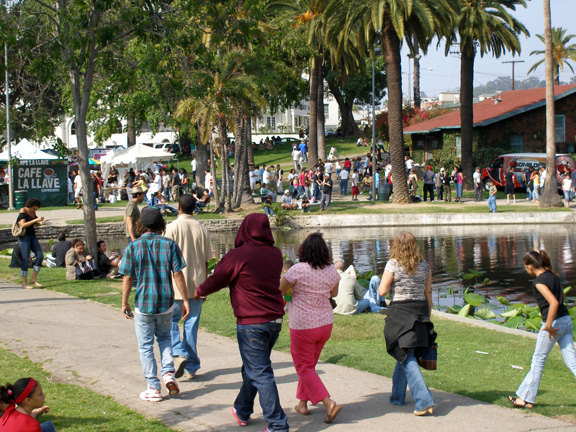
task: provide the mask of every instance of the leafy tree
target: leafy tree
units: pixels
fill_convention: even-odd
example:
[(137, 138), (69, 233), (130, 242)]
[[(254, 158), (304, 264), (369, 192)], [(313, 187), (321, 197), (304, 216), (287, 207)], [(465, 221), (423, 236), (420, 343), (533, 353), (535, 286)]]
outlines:
[[(576, 61), (576, 43), (569, 44), (576, 36), (574, 35), (566, 35), (567, 30), (562, 28), (552, 27), (551, 29), (552, 45), (552, 58), (554, 74), (555, 84), (560, 86), (560, 73), (564, 71), (564, 66), (567, 66), (572, 72), (574, 75), (574, 69), (568, 60)], [(529, 69), (528, 74), (536, 70), (539, 66), (545, 62), (545, 58), (536, 63)], [(546, 54), (545, 50), (535, 50), (530, 53), (530, 55), (544, 55)], [(536, 37), (545, 43), (545, 36), (537, 34)]]
[[(488, 82), (475, 87), (473, 93), (475, 98), (483, 94), (488, 94), (498, 92), (509, 91), (512, 87), (512, 83), (511, 78), (507, 76), (504, 76)], [(516, 90), (539, 88), (545, 87), (546, 83), (538, 78), (533, 76), (532, 76), (520, 81), (516, 80), (514, 84)]]
[(508, 50), (514, 54), (519, 53), (521, 48), (518, 36), (521, 34), (530, 35), (526, 27), (510, 15), (509, 11), (515, 11), (517, 6), (526, 6), (525, 0), (457, 0), (457, 25), (454, 32), (448, 36), (446, 46), (446, 55), (452, 46), (458, 39), (460, 47), (461, 66), (460, 77), (461, 81), (460, 92), (461, 141), (462, 163), (465, 189), (473, 189), (473, 157), (472, 153), (473, 135), (473, 90), (474, 62), (477, 52), (483, 57), (488, 51), (498, 58)]

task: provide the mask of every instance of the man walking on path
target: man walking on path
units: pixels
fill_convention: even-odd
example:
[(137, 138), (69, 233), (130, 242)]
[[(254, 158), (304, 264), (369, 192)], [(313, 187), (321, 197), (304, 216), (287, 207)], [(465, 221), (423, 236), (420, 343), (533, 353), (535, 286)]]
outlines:
[(434, 196), (435, 178), (435, 174), (430, 165), (428, 165), (427, 170), (422, 177), (424, 182), (423, 191), (423, 201), (426, 202), (428, 193), (430, 196), (430, 201), (434, 203)]
[(286, 415), (281, 406), (270, 358), (271, 352), (281, 331), (284, 312), (283, 300), (279, 288), (280, 278), (283, 264), (282, 253), (274, 244), (274, 240), (268, 219), (264, 214), (249, 214), (242, 223), (235, 240), (235, 249), (230, 250), (217, 265), (213, 275), (197, 288), (194, 296), (196, 300), (229, 286), (232, 306), (237, 320), (237, 336), (240, 354), (242, 359), (242, 386), (232, 408), (232, 414), (240, 426), (246, 426), (253, 411), (255, 396), (259, 394), (264, 418), (268, 423), (267, 432), (288, 432), (289, 428)]
[(482, 179), (481, 172), (479, 167), (477, 167), (474, 174), (473, 173), (474, 191), (474, 198), (476, 202), (481, 202), (482, 200)]
[[(144, 376), (148, 385), (148, 389), (140, 394), (140, 398), (145, 401), (158, 402), (162, 400), (160, 381), (157, 376), (157, 366), (154, 356), (154, 338), (156, 338), (159, 348), (161, 360), (161, 374), (166, 388), (171, 396), (179, 394), (179, 388), (174, 376), (174, 365), (172, 355), (171, 330), (174, 305), (174, 293), (172, 285), (172, 276), (176, 282), (178, 290), (182, 298), (183, 319), (186, 320), (189, 314), (188, 295), (182, 269), (186, 267), (180, 248), (174, 241), (163, 236), (166, 225), (159, 209), (155, 207), (145, 207), (141, 213), (141, 218), (136, 227), (141, 237), (127, 246), (118, 272), (124, 275), (122, 293), (122, 312), (126, 318), (135, 320), (135, 328)], [(138, 275), (133, 314), (129, 302), (129, 297), (136, 275)]]
[(139, 236), (136, 231), (136, 225), (140, 218), (140, 211), (138, 206), (144, 199), (144, 192), (140, 187), (136, 187), (131, 190), (132, 197), (131, 201), (127, 204), (123, 221), (125, 228), (125, 234), (129, 242), (133, 242)]
[(300, 143), (299, 147), (300, 153), (301, 151), (301, 156), (303, 160), (303, 161), (306, 165), (308, 163), (307, 148), (307, 144), (304, 140)]
[[(205, 226), (198, 221), (193, 215), (195, 208), (195, 200), (189, 193), (180, 197), (178, 209), (178, 219), (167, 226), (166, 236), (176, 242), (182, 252), (187, 266), (183, 273), (190, 299), (197, 287), (206, 279), (208, 272), (208, 263), (212, 256), (212, 252), (209, 234)], [(181, 340), (178, 323), (181, 317), (183, 300), (181, 294), (176, 290), (173, 316), (172, 321), (172, 344), (175, 368), (175, 378), (179, 378), (183, 375), (189, 379), (194, 379), (197, 371), (200, 367), (200, 361), (197, 351), (197, 339), (199, 322), (203, 300), (189, 299), (189, 317), (183, 324), (183, 331)]]

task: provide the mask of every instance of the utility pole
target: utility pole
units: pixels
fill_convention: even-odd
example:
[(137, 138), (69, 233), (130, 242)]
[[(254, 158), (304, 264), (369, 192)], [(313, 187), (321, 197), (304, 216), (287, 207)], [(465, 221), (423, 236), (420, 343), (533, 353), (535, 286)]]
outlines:
[(14, 210), (14, 198), (13, 194), (14, 190), (14, 181), (12, 165), (11, 143), (10, 124), (10, 111), (9, 88), (8, 60), (8, 46), (6, 42), (4, 46), (5, 50), (5, 80), (6, 102), (6, 133), (8, 156), (8, 179), (9, 203), (8, 210)]
[(515, 64), (518, 63), (523, 63), (526, 61), (514, 60), (512, 61), (505, 61), (501, 63), (505, 64), (510, 63), (512, 64), (512, 91), (516, 90), (515, 89)]

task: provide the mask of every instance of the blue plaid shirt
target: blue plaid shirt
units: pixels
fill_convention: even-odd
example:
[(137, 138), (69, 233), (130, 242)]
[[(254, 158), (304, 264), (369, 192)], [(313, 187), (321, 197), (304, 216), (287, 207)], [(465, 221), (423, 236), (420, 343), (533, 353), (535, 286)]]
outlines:
[(138, 239), (127, 246), (119, 268), (120, 274), (137, 278), (137, 284), (135, 300), (135, 306), (140, 313), (149, 315), (163, 313), (167, 311), (174, 303), (174, 295), (172, 283), (172, 274), (181, 271), (186, 265), (179, 246), (172, 240), (154, 233), (145, 233)]

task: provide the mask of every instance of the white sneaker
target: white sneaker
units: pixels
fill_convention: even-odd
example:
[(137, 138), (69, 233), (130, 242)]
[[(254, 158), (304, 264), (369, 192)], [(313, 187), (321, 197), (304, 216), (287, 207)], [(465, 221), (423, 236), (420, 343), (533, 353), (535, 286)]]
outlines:
[(144, 401), (157, 402), (163, 401), (162, 400), (162, 396), (160, 390), (159, 390), (148, 388), (148, 389), (140, 394), (140, 399)]
[(178, 385), (174, 376), (172, 373), (168, 373), (164, 375), (163, 376), (163, 380), (165, 384), (170, 396), (172, 396), (177, 395), (180, 391)]

